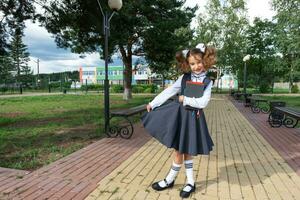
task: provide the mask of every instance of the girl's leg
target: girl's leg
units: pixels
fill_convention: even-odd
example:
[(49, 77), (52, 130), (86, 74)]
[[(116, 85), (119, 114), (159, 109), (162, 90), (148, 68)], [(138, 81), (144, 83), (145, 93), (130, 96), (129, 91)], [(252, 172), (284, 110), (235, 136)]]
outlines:
[(177, 164), (181, 165), (183, 162), (183, 155), (185, 155), (178, 152), (180, 151), (174, 150), (174, 151), (174, 162)]
[(171, 169), (170, 169), (169, 173), (166, 178), (166, 181), (169, 183), (173, 182), (177, 176), (178, 172), (179, 173), (181, 166), (183, 162), (183, 154), (180, 153), (176, 150), (174, 150), (174, 158)]
[(168, 183), (169, 184), (172, 183), (175, 179), (177, 175), (180, 170), (181, 166), (183, 162), (183, 154), (180, 153), (176, 150), (174, 150), (174, 158), (171, 169), (170, 170), (166, 178), (167, 183), (163, 180), (158, 183), (160, 187), (166, 187)]
[[(194, 183), (193, 170), (193, 158), (192, 156), (188, 154), (184, 154), (184, 161), (186, 172), (187, 180), (187, 184), (189, 184), (193, 186), (194, 186), (195, 182)], [(183, 189), (183, 191), (189, 192), (193, 189), (189, 186), (185, 186)]]

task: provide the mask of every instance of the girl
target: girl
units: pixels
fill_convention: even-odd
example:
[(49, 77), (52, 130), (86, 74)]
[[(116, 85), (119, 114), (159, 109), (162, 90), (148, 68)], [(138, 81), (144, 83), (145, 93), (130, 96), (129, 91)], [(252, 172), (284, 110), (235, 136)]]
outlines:
[[(182, 74), (174, 84), (163, 91), (158, 95), (147, 106), (147, 112), (142, 117), (142, 121), (145, 128), (148, 132), (160, 142), (169, 148), (174, 148), (174, 159), (169, 173), (164, 180), (159, 181), (152, 184), (152, 189), (159, 191), (173, 187), (175, 179), (184, 161), (186, 172), (187, 182), (180, 192), (181, 198), (187, 198), (196, 188), (193, 176), (193, 161), (192, 157), (200, 154), (208, 155), (214, 144), (209, 134), (203, 110), (207, 105), (211, 96), (212, 81), (206, 75), (207, 70), (216, 62), (216, 50), (212, 47), (207, 47), (203, 44), (199, 44), (194, 49), (176, 54), (176, 58), (184, 72), (189, 68), (189, 72)], [(204, 89), (203, 96), (199, 98), (192, 98), (184, 96), (184, 91), (187, 81), (200, 82), (204, 83)], [(173, 101), (169, 100), (171, 98), (178, 94), (182, 94)], [(191, 107), (195, 109), (186, 109)]]

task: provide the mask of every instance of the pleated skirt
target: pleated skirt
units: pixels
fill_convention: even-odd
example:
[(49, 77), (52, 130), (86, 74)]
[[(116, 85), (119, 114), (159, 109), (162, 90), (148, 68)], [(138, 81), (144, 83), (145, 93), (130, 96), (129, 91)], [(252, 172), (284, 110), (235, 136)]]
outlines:
[(161, 106), (156, 108), (150, 112), (144, 113), (141, 118), (142, 123), (147, 133), (148, 133), (155, 138), (161, 143), (167, 147), (175, 149), (181, 153), (185, 153), (194, 156), (199, 155), (209, 155), (210, 151), (212, 151), (214, 144), (209, 133), (204, 113), (202, 109), (200, 110), (200, 114), (198, 117), (196, 111), (191, 110), (187, 110), (177, 99), (173, 101), (169, 101)]

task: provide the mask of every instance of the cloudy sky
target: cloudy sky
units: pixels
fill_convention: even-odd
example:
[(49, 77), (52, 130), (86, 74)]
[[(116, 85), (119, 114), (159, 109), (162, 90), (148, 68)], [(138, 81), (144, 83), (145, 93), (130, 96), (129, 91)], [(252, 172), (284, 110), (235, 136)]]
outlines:
[[(79, 66), (99, 66), (104, 65), (104, 61), (99, 59), (99, 55), (97, 53), (91, 54), (86, 54), (86, 57), (83, 59), (79, 57), (80, 55), (72, 53), (68, 50), (57, 48), (53, 37), (43, 28), (39, 26), (39, 24), (34, 24), (29, 21), (26, 24), (24, 43), (28, 46), (28, 50), (31, 56), (30, 57), (31, 61), (29, 63), (33, 70), (35, 75), (37, 72), (37, 66), (36, 62), (39, 58), (40, 73), (48, 73), (64, 71), (69, 71), (78, 70)], [(247, 0), (248, 6), (248, 10), (249, 16), (251, 21), (256, 17), (266, 18), (271, 19), (274, 14), (272, 10), (269, 1), (271, 0)], [(199, 5), (199, 9), (196, 13), (203, 12), (207, 0), (186, 0), (186, 6), (194, 6), (197, 4)], [(113, 65), (122, 65), (122, 63), (116, 54)], [(191, 26), (194, 27), (196, 26), (195, 19)]]

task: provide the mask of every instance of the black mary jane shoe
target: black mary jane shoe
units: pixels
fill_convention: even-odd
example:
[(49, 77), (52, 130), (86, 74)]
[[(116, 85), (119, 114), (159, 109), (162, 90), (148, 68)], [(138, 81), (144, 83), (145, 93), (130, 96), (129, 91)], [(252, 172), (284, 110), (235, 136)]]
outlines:
[[(195, 192), (196, 187), (195, 183), (193, 187), (191, 184), (186, 184), (180, 192), (180, 197), (184, 198), (188, 198), (192, 192)], [(187, 192), (183, 190), (186, 186), (190, 186), (192, 189), (188, 192)]]
[(158, 183), (160, 182), (156, 182), (152, 184), (152, 188), (157, 191), (161, 191), (166, 189), (169, 188), (173, 187), (174, 185), (174, 179), (169, 185), (168, 182), (165, 180), (167, 179), (162, 180), (165, 182), (166, 186), (165, 187), (161, 187)]

